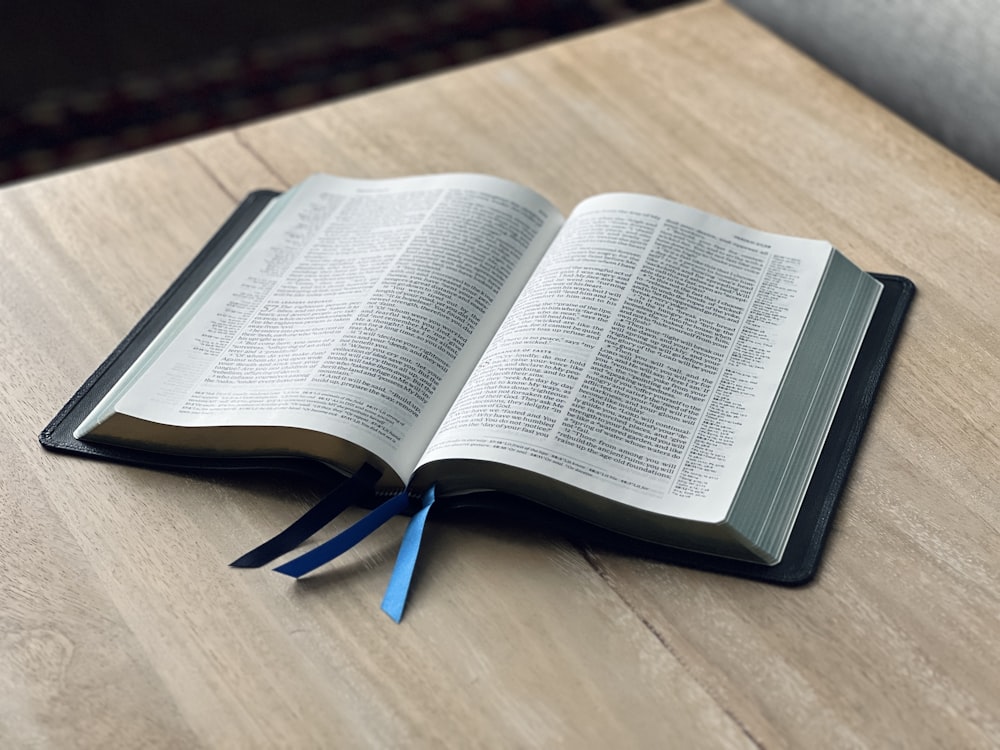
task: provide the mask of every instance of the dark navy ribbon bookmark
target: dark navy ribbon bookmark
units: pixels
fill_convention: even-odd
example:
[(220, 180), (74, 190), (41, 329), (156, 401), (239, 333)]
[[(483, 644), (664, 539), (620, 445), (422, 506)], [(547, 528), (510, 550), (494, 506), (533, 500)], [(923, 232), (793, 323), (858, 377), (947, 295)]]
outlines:
[(331, 521), (350, 505), (364, 504), (365, 500), (373, 496), (375, 484), (381, 476), (381, 472), (367, 462), (352, 476), (342, 483), (282, 532), (230, 563), (231, 567), (254, 568), (263, 566), (296, 547)]
[(426, 519), (431, 507), (435, 501), (435, 489), (433, 484), (422, 497), (420, 510), (412, 517), (405, 532), (390, 581), (380, 608), (397, 623), (401, 621), (418, 555)]
[(292, 577), (298, 578), (331, 561), (354, 546), (394, 516), (406, 510), (410, 504), (409, 493), (405, 490), (377, 507), (350, 527), (333, 538), (302, 555), (276, 568), (276, 571)]

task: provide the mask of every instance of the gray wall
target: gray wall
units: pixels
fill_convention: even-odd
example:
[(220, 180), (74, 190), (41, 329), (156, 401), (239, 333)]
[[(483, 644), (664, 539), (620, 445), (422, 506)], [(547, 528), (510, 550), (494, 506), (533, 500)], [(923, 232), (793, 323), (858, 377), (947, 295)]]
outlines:
[(1000, 0), (730, 0), (737, 6), (861, 89), (996, 178), (1000, 180)]

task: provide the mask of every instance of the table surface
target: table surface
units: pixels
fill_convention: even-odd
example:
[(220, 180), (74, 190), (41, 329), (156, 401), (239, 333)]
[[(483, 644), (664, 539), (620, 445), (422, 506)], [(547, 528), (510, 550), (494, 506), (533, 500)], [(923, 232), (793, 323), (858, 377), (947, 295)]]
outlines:
[[(0, 352), (0, 456), (0, 747), (346, 747), (359, 746), (644, 747), (988, 746), (1000, 741), (1000, 437), (1000, 186), (726, 5), (709, 2), (473, 67), (0, 191)], [(336, 565), (299, 583), (267, 571), (236, 571), (225, 564), (303, 512), (319, 488), (283, 479), (172, 475), (48, 454), (35, 441), (40, 429), (171, 281), (246, 192), (259, 187), (283, 188), (316, 171), (371, 177), (446, 171), (481, 171), (523, 181), (567, 210), (586, 195), (615, 189), (659, 194), (772, 231), (828, 238), (866, 269), (910, 276), (919, 290), (847, 489), (816, 581), (802, 589), (775, 587), (583, 548), (537, 528), (432, 522), (406, 617), (397, 626), (378, 610), (404, 521), (392, 523)]]

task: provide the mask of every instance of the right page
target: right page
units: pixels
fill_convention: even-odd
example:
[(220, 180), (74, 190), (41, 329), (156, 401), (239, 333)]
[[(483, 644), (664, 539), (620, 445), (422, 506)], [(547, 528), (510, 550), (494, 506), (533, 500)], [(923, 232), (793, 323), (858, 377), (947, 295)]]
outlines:
[[(487, 350), (420, 462), (447, 491), (449, 462), (484, 461), (518, 468), (645, 511), (714, 524), (725, 520), (761, 434), (832, 255), (830, 244), (756, 231), (673, 202), (647, 196), (608, 194), (583, 201), (569, 218)], [(476, 482), (464, 479), (454, 489), (473, 489)]]

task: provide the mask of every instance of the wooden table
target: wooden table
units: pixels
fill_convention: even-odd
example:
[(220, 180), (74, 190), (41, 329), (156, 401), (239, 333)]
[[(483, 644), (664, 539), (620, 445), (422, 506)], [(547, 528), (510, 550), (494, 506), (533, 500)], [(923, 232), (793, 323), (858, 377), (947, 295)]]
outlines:
[[(18, 747), (843, 747), (977, 747), (1000, 741), (1000, 186), (724, 4), (707, 3), (472, 68), (0, 191), (0, 350), (2, 354), (0, 437), (0, 747)], [(920, 290), (842, 504), (819, 577), (804, 589), (779, 588), (581, 548), (537, 529), (432, 523), (406, 618), (397, 626), (377, 610), (403, 523), (393, 523), (331, 570), (298, 583), (270, 572), (229, 570), (227, 562), (295, 517), (316, 497), (317, 487), (287, 482), (169, 475), (45, 453), (35, 434), (163, 290), (247, 190), (289, 186), (314, 170), (367, 177), (454, 170), (494, 173), (530, 184), (566, 209), (588, 194), (616, 189), (660, 194), (770, 230), (830, 238), (865, 268), (910, 276)]]

